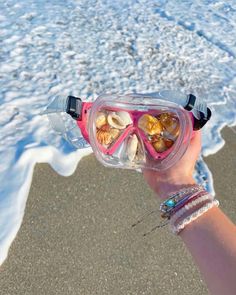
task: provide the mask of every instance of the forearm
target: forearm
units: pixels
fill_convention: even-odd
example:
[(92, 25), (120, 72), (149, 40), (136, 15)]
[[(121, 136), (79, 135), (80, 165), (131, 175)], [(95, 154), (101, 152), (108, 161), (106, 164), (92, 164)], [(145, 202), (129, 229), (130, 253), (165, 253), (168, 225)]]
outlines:
[(236, 227), (219, 208), (214, 207), (186, 227), (180, 234), (180, 236), (186, 245), (193, 257), (198, 267), (204, 278), (209, 290), (212, 295), (231, 295), (236, 294)]

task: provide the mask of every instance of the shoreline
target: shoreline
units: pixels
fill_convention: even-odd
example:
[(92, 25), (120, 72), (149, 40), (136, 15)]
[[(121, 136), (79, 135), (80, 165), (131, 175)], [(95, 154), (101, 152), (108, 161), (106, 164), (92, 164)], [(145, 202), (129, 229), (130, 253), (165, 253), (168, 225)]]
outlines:
[[(144, 182), (142, 175), (133, 171), (106, 168), (96, 161), (95, 156), (91, 155), (82, 159), (79, 163), (75, 173), (69, 177), (62, 177), (55, 172), (46, 164), (40, 164), (36, 165), (22, 225), (15, 240), (10, 249), (8, 257), (1, 267), (1, 286), (0, 294), (84, 294), (181, 294), (202, 295), (207, 294), (206, 288), (188, 253), (179, 239), (172, 236), (166, 228), (159, 230), (145, 238), (141, 235), (160, 221), (158, 213), (146, 219), (144, 223), (134, 228), (130, 227), (140, 215), (158, 206), (154, 195)], [(235, 153), (236, 147), (236, 137), (231, 129), (225, 128), (222, 133), (227, 144), (216, 154), (204, 158), (213, 175), (214, 187), (222, 210), (236, 223), (235, 178), (234, 173), (236, 165)]]

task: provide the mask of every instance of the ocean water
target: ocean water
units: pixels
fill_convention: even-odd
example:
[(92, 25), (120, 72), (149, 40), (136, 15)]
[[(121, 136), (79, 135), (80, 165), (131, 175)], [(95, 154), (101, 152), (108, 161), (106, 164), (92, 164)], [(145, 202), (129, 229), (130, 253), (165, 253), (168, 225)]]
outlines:
[[(49, 163), (60, 175), (69, 175), (73, 173), (80, 159), (91, 152), (90, 148), (76, 150), (50, 128), (47, 119), (40, 114), (55, 96), (76, 95), (89, 100), (95, 99), (98, 94), (109, 92), (138, 92), (142, 93), (153, 92), (163, 89), (173, 89), (188, 93), (193, 93), (207, 102), (213, 113), (212, 119), (203, 130), (203, 149), (201, 153), (205, 156), (216, 152), (225, 145), (220, 133), (224, 126), (236, 126), (236, 2), (232, 0), (227, 2), (206, 0), (190, 1), (121, 0), (117, 1), (105, 0), (26, 0), (0, 0), (0, 159), (0, 264), (6, 259), (9, 247), (14, 239), (21, 224), (35, 163)], [(214, 194), (213, 179), (211, 173), (201, 158), (196, 168), (196, 179), (203, 181), (209, 190)]]

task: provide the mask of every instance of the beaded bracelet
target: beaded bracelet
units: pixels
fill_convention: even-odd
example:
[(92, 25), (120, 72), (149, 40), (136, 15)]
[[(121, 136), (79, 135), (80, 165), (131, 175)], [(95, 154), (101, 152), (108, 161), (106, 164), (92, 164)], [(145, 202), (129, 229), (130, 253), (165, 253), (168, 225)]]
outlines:
[[(210, 201), (214, 199), (212, 195), (208, 194), (205, 190), (201, 190), (203, 191), (192, 193), (194, 194), (189, 194), (182, 199), (180, 200), (182, 201), (177, 204), (181, 204), (175, 207), (171, 213), (170, 217), (168, 217), (168, 221), (164, 223), (161, 223), (155, 226), (150, 230), (144, 234), (142, 236), (146, 236), (151, 233), (157, 229), (169, 224), (174, 227), (174, 223), (186, 212), (193, 207), (196, 206), (201, 203), (206, 203), (206, 201)], [(152, 210), (146, 214), (134, 224), (131, 226), (135, 226), (144, 220), (144, 217), (149, 215), (155, 212), (157, 210)]]
[[(174, 208), (171, 216), (172, 216), (178, 211), (182, 208), (184, 207), (191, 202), (205, 195), (208, 195), (208, 192), (204, 190), (203, 191), (197, 192), (191, 195), (188, 195), (182, 199), (178, 203)], [(209, 196), (211, 196), (210, 194)]]
[(200, 194), (198, 195), (187, 203), (180, 209), (178, 210), (171, 216), (170, 221), (170, 225), (173, 226), (174, 226), (175, 222), (189, 210), (201, 203), (208, 201), (213, 201), (214, 199), (214, 197), (210, 194), (205, 194), (203, 195)]
[(160, 208), (161, 213), (162, 211), (162, 216), (163, 218), (167, 218), (169, 219), (173, 213), (175, 208), (179, 206), (180, 204), (184, 204), (188, 199), (189, 198), (193, 196), (193, 194), (199, 193), (205, 191), (203, 187), (203, 186), (198, 185), (194, 185), (194, 186), (189, 187), (179, 190), (181, 191), (175, 192), (169, 195), (168, 199), (161, 203)]
[(177, 191), (174, 191), (169, 194), (169, 198), (174, 195), (178, 195), (188, 193), (195, 191), (199, 189), (204, 189), (204, 187), (202, 185), (194, 184), (192, 185), (191, 185), (187, 187), (181, 189)]
[(200, 208), (194, 212), (184, 219), (179, 223), (175, 226), (173, 226), (172, 224), (171, 229), (174, 234), (178, 234), (189, 224), (201, 216), (210, 209), (214, 207), (214, 206), (218, 207), (219, 205), (219, 201), (217, 200), (213, 200), (204, 205)]

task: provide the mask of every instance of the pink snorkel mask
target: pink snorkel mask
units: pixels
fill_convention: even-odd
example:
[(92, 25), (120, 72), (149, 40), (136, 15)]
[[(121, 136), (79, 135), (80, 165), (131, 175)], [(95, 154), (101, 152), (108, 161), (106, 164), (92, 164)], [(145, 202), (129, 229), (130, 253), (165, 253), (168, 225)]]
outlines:
[[(211, 112), (205, 103), (200, 103), (196, 97), (192, 94), (185, 96), (173, 91), (162, 91), (154, 94), (135, 94), (115, 95), (109, 94), (100, 96), (93, 102), (83, 102), (80, 98), (69, 96), (65, 99), (55, 99), (47, 108), (46, 112), (55, 130), (59, 132), (76, 147), (81, 147), (78, 140), (81, 139), (81, 133), (84, 138), (91, 146), (97, 158), (103, 165), (113, 167), (133, 169), (144, 168), (156, 170), (161, 170), (166, 169), (174, 165), (184, 154), (188, 147), (195, 130), (202, 128), (211, 117)], [(75, 120), (69, 119), (70, 116)]]

